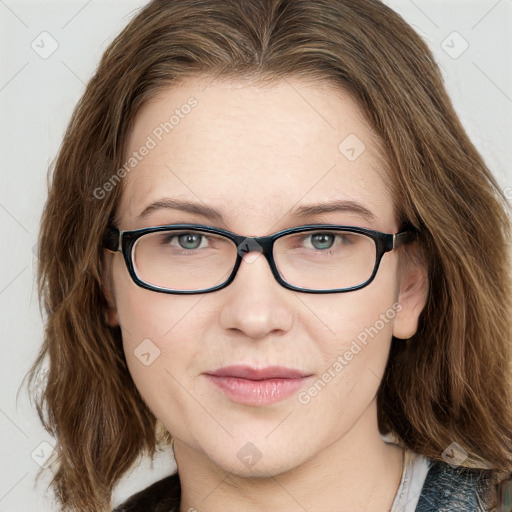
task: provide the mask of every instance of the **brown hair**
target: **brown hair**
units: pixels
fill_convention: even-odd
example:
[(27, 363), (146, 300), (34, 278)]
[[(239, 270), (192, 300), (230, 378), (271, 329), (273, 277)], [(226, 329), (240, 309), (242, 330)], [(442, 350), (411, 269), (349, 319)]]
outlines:
[(154, 0), (147, 5), (109, 46), (75, 110), (53, 168), (53, 175), (42, 219), (39, 246), (39, 290), (47, 320), (43, 346), (28, 375), (32, 387), (48, 358), (49, 367), (42, 393), (29, 389), (44, 427), (57, 439), (52, 486), (63, 510), (109, 511), (112, 489), (143, 453), (153, 457), (160, 439), (157, 420), (139, 394), (129, 374), (122, 347), (120, 329), (106, 326), (104, 315), (106, 302), (102, 292), (101, 240), (106, 226), (114, 217), (122, 189), (122, 181), (100, 200), (95, 193), (122, 167), (127, 140), (137, 112), (147, 99), (189, 75), (209, 75), (271, 82), (293, 76), (326, 82), (350, 92), (379, 136), (399, 220), (420, 230), (420, 244), (429, 266), (429, 296), (416, 334), (408, 341), (393, 339), (387, 368), (378, 393), (378, 420), (381, 433), (393, 432), (405, 447), (436, 460), (453, 441), (459, 443), (469, 454), (466, 465), (492, 468), (497, 479), (512, 471), (512, 435), (510, 225), (508, 205), (498, 185), (460, 124), (445, 90), (439, 70), (426, 44), (400, 16), (378, 0)]

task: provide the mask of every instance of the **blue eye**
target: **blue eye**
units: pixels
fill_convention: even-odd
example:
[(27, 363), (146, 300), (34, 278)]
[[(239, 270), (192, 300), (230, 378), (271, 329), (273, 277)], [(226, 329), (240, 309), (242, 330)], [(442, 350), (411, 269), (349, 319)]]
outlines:
[(203, 238), (205, 242), (208, 238), (201, 233), (187, 232), (182, 232), (180, 233), (164, 233), (160, 240), (160, 245), (164, 247), (172, 246), (178, 249), (189, 250), (193, 250), (206, 247), (204, 242), (203, 244)]
[(359, 235), (355, 235), (351, 233), (341, 232), (334, 233), (330, 232), (318, 232), (301, 237), (306, 247), (312, 248), (321, 251), (325, 251), (332, 248), (340, 250), (361, 241), (361, 237)]
[(189, 233), (185, 233), (187, 234), (177, 235), (178, 241), (181, 247), (188, 250), (197, 248), (200, 246), (203, 235), (199, 234)]
[(312, 246), (317, 249), (327, 249), (331, 248), (334, 243), (335, 235), (327, 233), (319, 233), (311, 236)]

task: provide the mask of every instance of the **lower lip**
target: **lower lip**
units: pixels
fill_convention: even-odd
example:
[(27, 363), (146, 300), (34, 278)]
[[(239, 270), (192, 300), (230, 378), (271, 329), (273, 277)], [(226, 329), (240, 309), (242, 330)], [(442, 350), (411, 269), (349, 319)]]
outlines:
[(298, 378), (283, 378), (259, 380), (259, 381), (233, 377), (207, 375), (205, 376), (214, 384), (231, 400), (235, 402), (247, 405), (269, 405), (283, 400), (299, 390), (303, 385), (308, 377)]

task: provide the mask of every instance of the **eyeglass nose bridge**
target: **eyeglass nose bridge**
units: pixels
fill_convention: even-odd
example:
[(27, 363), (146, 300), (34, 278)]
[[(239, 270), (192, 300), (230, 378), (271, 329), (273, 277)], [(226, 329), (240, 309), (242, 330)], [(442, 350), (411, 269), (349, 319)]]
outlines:
[[(271, 244), (268, 243), (268, 237), (244, 237), (241, 243), (237, 243), (237, 252), (240, 257), (244, 259), (252, 252), (257, 252), (267, 257), (271, 254)], [(257, 255), (253, 260), (257, 258)]]
[[(269, 265), (273, 275), (279, 284), (283, 285), (285, 284), (281, 278), (277, 269), (273, 255), (273, 246), (276, 239), (276, 236), (249, 237), (237, 236), (233, 238), (237, 247), (237, 260), (231, 276), (226, 285), (230, 283), (235, 278), (242, 260), (248, 263), (253, 263), (261, 254), (265, 257)], [(257, 252), (259, 254), (251, 258), (248, 256), (253, 252)]]

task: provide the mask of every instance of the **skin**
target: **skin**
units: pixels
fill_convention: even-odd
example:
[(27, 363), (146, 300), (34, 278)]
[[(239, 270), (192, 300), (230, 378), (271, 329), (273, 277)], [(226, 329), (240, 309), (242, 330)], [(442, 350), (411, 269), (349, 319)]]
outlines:
[[(106, 253), (109, 269), (104, 290), (111, 307), (106, 313), (109, 324), (121, 324), (127, 362), (135, 384), (152, 411), (175, 439), (175, 454), (182, 486), (182, 512), (194, 509), (202, 512), (279, 510), (294, 511), (387, 511), (391, 506), (401, 478), (402, 449), (383, 442), (377, 427), (376, 394), (387, 363), (392, 335), (406, 340), (417, 330), (418, 317), (426, 302), (426, 272), (419, 262), (398, 265), (400, 249), (384, 255), (374, 282), (359, 291), (337, 294), (306, 294), (285, 289), (276, 282), (264, 257), (243, 261), (235, 279), (228, 287), (212, 293), (184, 296), (156, 293), (134, 285), (120, 253)], [(271, 86), (256, 86), (248, 82), (195, 78), (163, 91), (140, 110), (129, 141), (128, 155), (140, 148), (155, 128), (193, 95), (199, 103), (124, 179), (117, 227), (124, 230), (184, 222), (213, 225), (247, 236), (263, 236), (291, 227), (315, 223), (347, 224), (392, 233), (400, 231), (386, 184), (376, 138), (349, 93), (325, 85), (289, 78)], [(352, 340), (399, 302), (401, 309), (308, 404), (300, 404), (296, 394), (270, 406), (249, 406), (232, 402), (205, 378), (204, 373), (235, 363), (259, 367), (278, 365), (304, 370), (318, 379), (350, 347)], [(220, 211), (225, 222), (164, 208), (156, 209), (140, 220), (136, 217), (150, 204), (167, 197), (200, 202)], [(374, 214), (374, 219), (363, 218), (358, 212), (342, 211), (298, 218), (289, 211), (299, 205), (320, 203), (335, 199), (358, 201)], [(349, 161), (337, 147), (350, 134), (355, 134), (367, 147), (355, 161)], [(133, 352), (148, 337), (161, 353), (149, 366), (143, 365)], [(256, 446), (262, 457), (249, 468), (236, 455), (249, 442)]]

